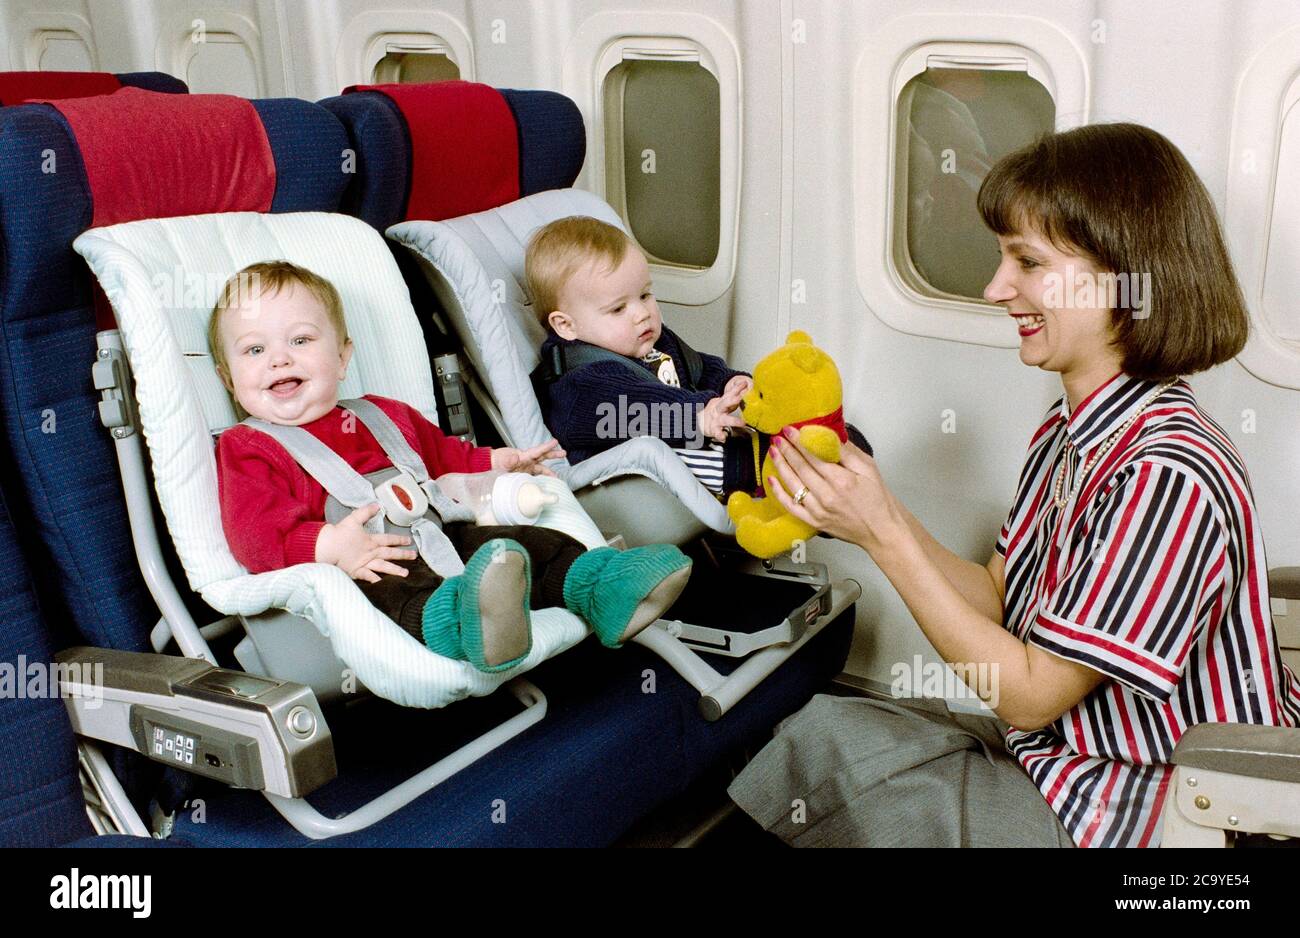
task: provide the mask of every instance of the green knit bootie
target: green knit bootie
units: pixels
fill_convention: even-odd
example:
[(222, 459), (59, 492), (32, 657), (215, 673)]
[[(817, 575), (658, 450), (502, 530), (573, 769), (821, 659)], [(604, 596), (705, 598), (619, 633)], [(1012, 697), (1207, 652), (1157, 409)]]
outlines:
[(507, 670), (519, 664), (530, 653), (532, 641), (529, 602), (531, 573), (528, 554), (518, 542), (508, 539), (495, 539), (482, 545), (468, 561), (464, 574), (445, 580), (426, 603), (421, 617), (425, 646), (438, 654), (458, 660), (469, 660), (477, 670), (492, 673)]
[(673, 545), (651, 545), (623, 551), (602, 547), (584, 553), (575, 560), (566, 575), (563, 590), (565, 606), (588, 623), (604, 646), (617, 647), (660, 617), (680, 595), (689, 579), (692, 561)]

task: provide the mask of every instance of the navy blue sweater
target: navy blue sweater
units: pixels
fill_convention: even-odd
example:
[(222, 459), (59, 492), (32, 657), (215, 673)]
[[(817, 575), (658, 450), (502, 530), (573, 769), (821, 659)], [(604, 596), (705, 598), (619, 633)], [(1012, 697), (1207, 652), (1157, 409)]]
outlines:
[[(681, 349), (684, 342), (665, 326), (655, 347), (672, 358), (683, 387), (675, 388), (658, 381), (654, 367), (631, 357), (626, 360), (644, 369), (653, 381), (630, 380), (626, 365), (611, 361), (599, 361), (576, 368), (551, 383), (540, 402), (545, 422), (566, 451), (570, 463), (576, 463), (636, 435), (656, 435), (675, 448), (701, 444), (697, 434), (699, 409), (721, 393), (729, 379), (743, 373), (729, 368), (721, 357), (699, 353), (703, 366), (699, 380), (692, 387)], [(664, 404), (680, 405), (671, 410), (680, 416), (675, 419), (645, 419), (646, 427), (638, 432), (637, 413), (667, 414)], [(552, 346), (581, 345), (575, 340), (563, 340), (551, 332), (543, 345), (542, 356), (545, 361)]]

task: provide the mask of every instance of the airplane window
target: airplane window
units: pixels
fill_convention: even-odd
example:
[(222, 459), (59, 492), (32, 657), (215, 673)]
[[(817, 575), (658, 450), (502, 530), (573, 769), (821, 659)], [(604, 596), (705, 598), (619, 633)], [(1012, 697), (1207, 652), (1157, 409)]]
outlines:
[(248, 98), (258, 98), (260, 94), (256, 63), (251, 52), (241, 38), (232, 33), (208, 32), (203, 42), (196, 44), (194, 53), (189, 62), (185, 79), (192, 93), (216, 93), (236, 95)]
[(721, 142), (720, 90), (717, 78), (699, 63), (644, 60), (627, 60), (610, 70), (603, 80), (607, 200), (620, 211), (632, 234), (653, 263), (696, 269), (710, 269), (717, 258), (720, 238)]
[(1295, 297), (1300, 295), (1300, 265), (1295, 264), (1295, 258), (1300, 255), (1300, 188), (1293, 183), (1300, 174), (1300, 103), (1293, 103), (1283, 118), (1278, 158), (1264, 279), (1262, 309), (1269, 326), (1276, 336), (1294, 347), (1300, 348), (1300, 317), (1295, 310)]
[(62, 30), (44, 32), (41, 36), (40, 52), (37, 68), (42, 71), (90, 71), (94, 69), (91, 53), (84, 40), (74, 32)]
[(458, 80), (461, 76), (459, 66), (444, 52), (391, 49), (374, 67), (371, 80), (375, 83), (427, 83), (451, 80)]
[(911, 287), (929, 296), (978, 299), (997, 268), (997, 241), (982, 223), (976, 208), (976, 194), (986, 173), (1002, 157), (1054, 128), (1056, 106), (1047, 88), (1024, 72), (961, 68), (929, 68), (909, 81), (900, 93), (896, 153), (895, 264)]

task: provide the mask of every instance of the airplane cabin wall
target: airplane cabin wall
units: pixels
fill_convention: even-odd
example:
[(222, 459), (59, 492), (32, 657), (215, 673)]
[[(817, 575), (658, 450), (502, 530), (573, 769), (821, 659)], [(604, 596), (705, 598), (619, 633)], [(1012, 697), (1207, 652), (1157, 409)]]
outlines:
[[(1019, 363), (1013, 324), (988, 345), (949, 338), (894, 328), (919, 300), (870, 285), (881, 282), (887, 254), (874, 239), (888, 210), (890, 138), (886, 130), (897, 105), (886, 77), (912, 47), (886, 44), (914, 32), (924, 42), (970, 36), (1024, 43), (1069, 90), (1073, 81), (1084, 91), (1082, 110), (1058, 104), (1058, 125), (1117, 120), (1141, 122), (1167, 135), (1191, 160), (1226, 219), (1235, 261), (1253, 274), (1271, 203), (1232, 202), (1243, 171), (1270, 174), (1276, 153), (1265, 146), (1247, 171), (1230, 141), (1245, 108), (1278, 106), (1267, 90), (1238, 99), (1244, 76), (1260, 68), (1260, 49), (1289, 58), (1293, 73), (1300, 73), (1300, 4), (1262, 0), (1152, 0), (1139, 6), (1120, 0), (971, 0), (700, 0), (696, 2), (468, 0), (219, 0), (9, 0), (0, 11), (0, 68), (29, 68), (33, 31), (42, 28), (84, 36), (95, 68), (112, 71), (161, 69), (183, 77), (196, 29), (237, 41), (197, 71), (204, 89), (319, 99), (371, 78), (364, 66), (383, 34), (437, 35), (448, 44), (464, 78), (504, 87), (550, 88), (573, 95), (593, 124), (594, 64), (607, 32), (628, 21), (644, 32), (708, 40), (721, 74), (737, 66), (736, 104), (739, 153), (733, 215), (720, 219), (724, 231), (735, 228), (731, 274), (702, 302), (670, 302), (695, 288), (688, 284), (663, 289), (666, 320), (694, 343), (747, 368), (778, 344), (790, 328), (803, 328), (836, 356), (845, 380), (845, 412), (874, 442), (885, 481), (943, 543), (971, 561), (986, 562), (1010, 501), (1029, 435), (1060, 390), (1059, 379)], [(1249, 467), (1271, 566), (1300, 565), (1300, 393), (1263, 380), (1237, 360), (1191, 380), (1202, 402), (1238, 445)], [(809, 552), (864, 585), (849, 673), (878, 686), (889, 684), (894, 663), (936, 657), (901, 602), (862, 550), (819, 538)], [(579, 185), (601, 191), (599, 168), (590, 154)], [(1280, 383), (1300, 386), (1300, 359)], [(1243, 282), (1253, 305), (1257, 281)], [(968, 327), (988, 334), (989, 319)]]

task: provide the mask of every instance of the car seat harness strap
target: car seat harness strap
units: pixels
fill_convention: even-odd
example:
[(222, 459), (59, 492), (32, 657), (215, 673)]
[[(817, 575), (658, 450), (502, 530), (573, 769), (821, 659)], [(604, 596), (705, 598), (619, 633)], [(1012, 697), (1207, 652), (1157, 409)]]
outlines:
[(443, 523), (476, 521), (473, 511), (445, 495), (430, 477), (424, 463), (389, 416), (367, 399), (342, 400), (339, 404), (358, 418), (375, 437), (392, 466), (363, 476), (324, 443), (301, 427), (276, 425), (257, 418), (247, 418), (243, 423), (274, 438), (327, 493), (326, 520), (335, 524), (353, 510), (378, 502), (383, 509), (365, 524), (369, 533), (409, 533), (422, 559), (437, 575), (447, 578), (464, 573), (464, 564), (441, 527)]

